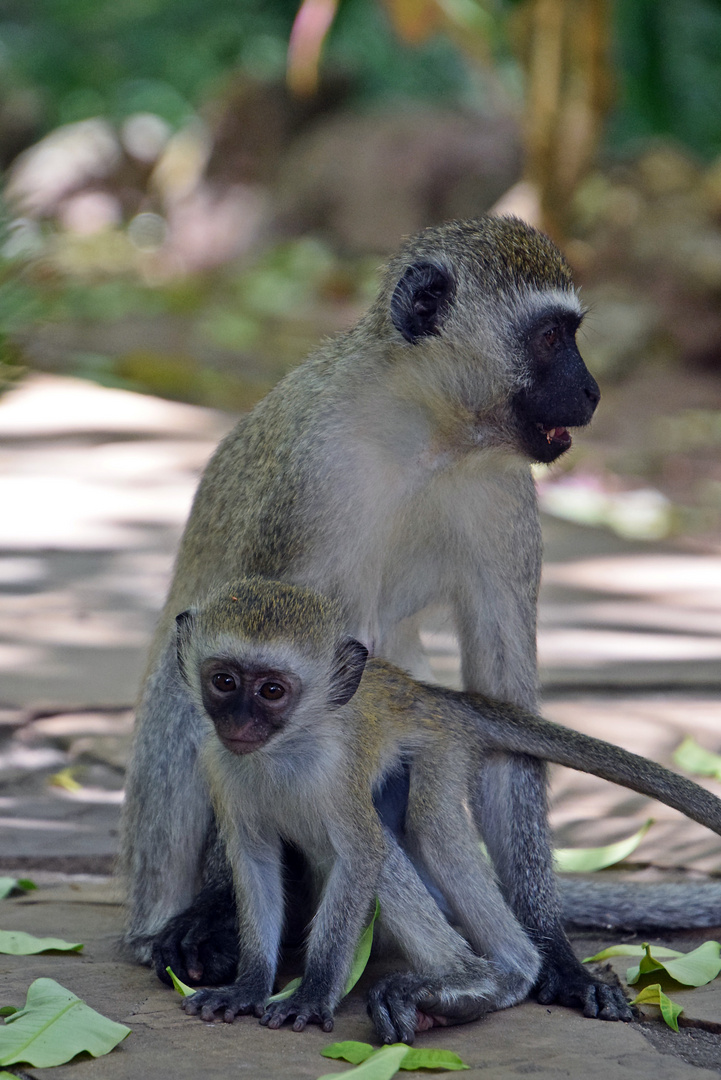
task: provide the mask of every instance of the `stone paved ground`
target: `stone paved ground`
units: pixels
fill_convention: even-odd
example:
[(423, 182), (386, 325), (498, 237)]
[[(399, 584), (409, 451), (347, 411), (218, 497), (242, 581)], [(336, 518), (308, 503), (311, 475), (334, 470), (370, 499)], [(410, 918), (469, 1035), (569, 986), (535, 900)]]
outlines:
[[(174, 551), (200, 468), (231, 421), (221, 414), (55, 377), (33, 376), (0, 403), (0, 872), (30, 871), (42, 887), (28, 899), (1, 901), (1, 926), (87, 942), (83, 956), (0, 957), (4, 1002), (21, 1003), (30, 980), (42, 974), (55, 977), (98, 1008), (133, 1027), (133, 1035), (108, 1058), (62, 1067), (57, 1076), (225, 1076), (238, 1069), (253, 1077), (316, 1077), (335, 1068), (316, 1055), (327, 1035), (265, 1032), (252, 1021), (206, 1027), (179, 1012), (175, 998), (146, 971), (126, 964), (112, 949), (121, 918), (114, 887), (106, 881), (114, 856), (133, 701), (150, 632), (166, 588)], [(539, 642), (547, 716), (671, 764), (672, 750), (688, 732), (712, 749), (721, 750), (721, 557), (654, 545), (632, 545), (606, 533), (548, 521), (546, 525), (546, 562)], [(456, 1049), (482, 1076), (699, 1077), (721, 1073), (721, 1037), (694, 1027), (673, 1035), (652, 1015), (640, 1025), (620, 1026), (587, 1021), (567, 1010), (528, 1003), (472, 1026), (423, 1036), (423, 1043)], [(666, 808), (588, 777), (558, 769), (554, 773), (552, 819), (560, 845), (606, 842), (633, 831), (650, 814), (658, 821), (634, 856), (643, 877), (659, 868), (690, 867), (692, 872), (721, 872), (721, 840)], [(425, 632), (434, 672), (444, 682), (458, 681), (455, 643), (441, 619), (433, 615)], [(338, 1013), (337, 1038), (371, 1038), (358, 994)], [(721, 1022), (716, 986), (690, 996), (686, 1012), (712, 1025)], [(69, 791), (52, 780), (66, 768), (81, 787)], [(607, 942), (580, 938), (576, 945), (583, 956)], [(697, 938), (675, 938), (682, 948)]]

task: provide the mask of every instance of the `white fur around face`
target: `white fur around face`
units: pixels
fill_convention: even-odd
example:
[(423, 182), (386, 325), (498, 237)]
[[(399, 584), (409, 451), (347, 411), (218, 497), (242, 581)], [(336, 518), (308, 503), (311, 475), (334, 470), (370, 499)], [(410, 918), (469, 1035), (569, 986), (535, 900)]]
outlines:
[(579, 297), (574, 289), (548, 289), (540, 290), (533, 288), (528, 288), (522, 292), (517, 293), (509, 303), (519, 322), (523, 321), (529, 323), (547, 311), (557, 311), (566, 312), (580, 319), (584, 314), (584, 309)]
[(347, 764), (338, 741), (326, 737), (321, 724), (314, 732), (305, 727), (280, 734), (262, 749), (241, 757), (225, 749), (213, 733), (209, 733), (202, 752), (203, 766), (222, 828), (234, 832), (239, 829), (248, 842), (264, 837), (277, 836), (292, 842), (324, 864), (330, 859), (332, 848), (327, 828)]

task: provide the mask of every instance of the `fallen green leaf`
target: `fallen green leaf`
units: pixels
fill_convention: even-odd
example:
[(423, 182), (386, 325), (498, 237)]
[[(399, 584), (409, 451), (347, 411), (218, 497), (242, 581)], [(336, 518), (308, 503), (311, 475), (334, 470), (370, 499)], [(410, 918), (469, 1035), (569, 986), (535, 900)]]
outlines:
[(302, 977), (297, 977), (292, 980), (280, 991), (268, 998), (268, 1003), (285, 1000), (291, 996), (300, 985), (302, 981)]
[[(584, 959), (583, 963), (602, 961), (617, 956), (633, 956), (642, 957), (645, 953), (644, 945), (623, 944), (611, 946), (592, 956)], [(673, 958), (683, 956), (684, 954), (676, 950), (654, 945), (653, 948), (656, 959)]]
[(373, 1051), (365, 1060), (354, 1069), (342, 1073), (324, 1074), (318, 1080), (340, 1080), (344, 1077), (352, 1076), (354, 1080), (390, 1080), (398, 1071), (403, 1060), (410, 1051), (409, 1047), (403, 1044), (385, 1046), (378, 1050)]
[(404, 1070), (434, 1069), (438, 1070), (457, 1071), (470, 1069), (455, 1052), (437, 1049), (411, 1047), (402, 1062), (400, 1068)]
[(592, 872), (615, 864), (626, 858), (636, 849), (654, 821), (650, 817), (639, 830), (630, 837), (605, 846), (592, 848), (560, 848), (554, 850), (554, 858), (557, 870), (563, 872)]
[[(380, 911), (380, 905), (376, 898), (375, 909), (370, 922), (363, 932), (356, 948), (352, 965), (344, 992), (344, 996), (348, 994), (360, 978), (367, 965), (372, 945), (374, 926)], [(291, 996), (300, 985), (303, 980), (299, 977), (292, 980), (280, 991), (269, 998), (267, 1002), (274, 1002), (284, 1000)]]
[(170, 977), (175, 990), (184, 997), (189, 997), (196, 993), (197, 988), (193, 988), (179, 980), (170, 967), (166, 966), (166, 971)]
[(642, 947), (643, 951), (639, 964), (628, 968), (626, 974), (626, 980), (629, 985), (635, 984), (642, 975), (661, 970), (665, 970), (663, 962), (651, 955), (651, 948), (648, 943), (644, 943)]
[(676, 959), (665, 961), (663, 965), (668, 973), (675, 981), (692, 986), (702, 986), (714, 980), (721, 972), (721, 943), (710, 940), (703, 943), (695, 949)]
[(366, 968), (371, 952), (375, 923), (380, 911), (379, 901), (376, 899), (374, 911), (369, 924), (363, 932), (357, 944), (351, 969), (345, 988), (344, 994), (347, 995), (357, 983)]
[[(408, 1048), (408, 1052), (399, 1067), (401, 1070), (440, 1069), (451, 1071), (465, 1070), (469, 1068), (455, 1052), (438, 1049)], [(345, 1060), (355, 1065), (367, 1060), (377, 1052), (370, 1044), (353, 1041), (346, 1041), (332, 1044), (321, 1051), (322, 1056)], [(399, 1047), (405, 1044), (392, 1044)]]
[(660, 958), (661, 950), (644, 942), (642, 956), (639, 965), (629, 968), (627, 972), (627, 981), (629, 985), (634, 985), (642, 975), (658, 970), (663, 970), (676, 981), (683, 984), (696, 987), (705, 985), (715, 979), (721, 971), (721, 945), (714, 941), (707, 941), (687, 954), (681, 953), (670, 959)]
[(52, 950), (80, 952), (84, 947), (82, 943), (70, 943), (58, 938), (47, 937), (39, 938), (21, 931), (0, 931), (0, 953), (11, 955), (32, 955)]
[(74, 774), (78, 768), (73, 766), (62, 769), (57, 773), (50, 776), (47, 781), (47, 785), (61, 788), (70, 791), (77, 791), (82, 789), (82, 785), (75, 779)]
[(8, 1005), (0, 1008), (0, 1017), (4, 1018), (10, 1016), (16, 1012), (19, 1011), (16, 1007)]
[(331, 1044), (320, 1051), (321, 1055), (328, 1058), (344, 1060), (356, 1065), (366, 1060), (374, 1051), (374, 1047), (368, 1043), (350, 1040), (347, 1040)]
[(662, 990), (660, 984), (653, 984), (644, 988), (630, 1004), (636, 1005), (641, 1004), (654, 1004), (660, 1007), (663, 1019), (674, 1030), (678, 1033), (678, 1017), (683, 1011), (683, 1007), (672, 1002)]
[(721, 781), (721, 755), (705, 749), (691, 736), (687, 736), (675, 751), (673, 757), (675, 762), (679, 767), (692, 774), (713, 777)]
[(0, 1080), (20, 1080), (17, 1076), (6, 1071), (2, 1071), (0, 1074)]
[(13, 891), (28, 891), (37, 889), (37, 885), (29, 879), (19, 879), (11, 877), (0, 877), (0, 899), (5, 898), (10, 895)]
[(0, 1066), (23, 1062), (35, 1067), (49, 1067), (63, 1064), (82, 1052), (87, 1052), (96, 1057), (106, 1054), (130, 1033), (130, 1029), (103, 1016), (91, 1008), (74, 994), (51, 979), (43, 978), (34, 981), (29, 988), (25, 1007), (7, 1018), (0, 1030)]

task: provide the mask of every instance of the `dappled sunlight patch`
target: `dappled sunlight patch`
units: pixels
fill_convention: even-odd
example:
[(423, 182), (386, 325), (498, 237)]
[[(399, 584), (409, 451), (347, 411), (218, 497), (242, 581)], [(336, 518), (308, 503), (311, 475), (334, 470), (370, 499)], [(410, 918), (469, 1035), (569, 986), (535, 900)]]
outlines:
[(668, 603), (682, 596), (686, 604), (692, 596), (707, 597), (710, 590), (721, 607), (721, 557), (674, 554), (629, 554), (617, 556), (607, 556), (563, 562), (549, 562), (544, 565), (543, 578), (545, 584), (626, 595), (663, 597)]
[(542, 510), (557, 517), (587, 526), (605, 526), (624, 538), (635, 540), (657, 540), (666, 538), (678, 528), (678, 515), (670, 501), (660, 492), (651, 488), (614, 491), (605, 489), (600, 477), (576, 473), (555, 481), (539, 481), (539, 500)]
[(185, 436), (200, 435), (215, 437), (220, 417), (213, 411), (120, 389), (102, 387), (80, 379), (33, 374), (26, 377), (21, 385), (7, 394), (0, 403), (0, 435), (6, 438), (12, 436), (33, 437), (101, 431), (110, 434), (149, 432), (158, 433), (183, 432)]
[[(14, 633), (13, 624), (22, 615), (22, 624), (18, 635), (23, 645), (9, 646), (7, 658), (3, 660), (4, 645), (0, 645), (0, 666), (28, 667), (50, 661), (35, 646), (47, 646), (102, 648), (110, 646), (129, 647), (144, 647), (147, 641), (147, 625), (141, 617), (130, 612), (88, 610), (89, 605), (81, 603), (71, 590), (40, 594), (0, 596), (0, 635)], [(13, 656), (13, 648), (20, 650)]]
[(699, 608), (691, 604), (687, 607), (680, 603), (632, 599), (610, 600), (589, 603), (581, 601), (563, 604), (550, 601), (542, 604), (541, 618), (544, 629), (558, 625), (587, 626), (599, 628), (609, 627), (627, 632), (645, 630), (675, 634), (683, 633), (713, 635), (721, 635), (721, 593), (718, 605)]
[(660, 663), (666, 661), (721, 660), (721, 635), (717, 638), (693, 636), (649, 634), (607, 630), (574, 628), (554, 630), (542, 628), (539, 632), (539, 662), (541, 666), (598, 666), (643, 661)]
[(39, 474), (0, 477), (0, 502), (3, 507), (3, 520), (0, 532), (0, 543), (9, 548), (41, 549), (49, 547), (81, 549), (115, 549), (141, 546), (143, 539), (142, 524), (181, 524), (187, 514), (192, 497), (193, 486), (189, 479), (187, 491), (168, 487), (146, 490), (92, 481), (81, 475), (62, 477)]
[(22, 585), (26, 587), (32, 584), (37, 584), (46, 578), (46, 564), (42, 558), (18, 556), (14, 557), (0, 557), (0, 586), (11, 585), (17, 587)]
[(0, 828), (12, 830), (33, 830), (45, 832), (82, 833), (88, 834), (93, 833), (96, 828), (92, 825), (87, 825), (68, 819), (62, 821), (39, 818), (0, 817)]
[(77, 790), (64, 790), (57, 793), (63, 798), (78, 803), (83, 803), (99, 805), (121, 805), (124, 800), (124, 793), (122, 789), (111, 790), (83, 785)]
[(51, 747), (36, 747), (26, 746), (14, 741), (10, 746), (0, 751), (0, 773), (12, 770), (32, 771), (50, 768), (66, 764), (66, 755), (58, 749)]
[(29, 645), (0, 642), (0, 671), (4, 670), (13, 671), (20, 667), (34, 668), (46, 659), (42, 649)]

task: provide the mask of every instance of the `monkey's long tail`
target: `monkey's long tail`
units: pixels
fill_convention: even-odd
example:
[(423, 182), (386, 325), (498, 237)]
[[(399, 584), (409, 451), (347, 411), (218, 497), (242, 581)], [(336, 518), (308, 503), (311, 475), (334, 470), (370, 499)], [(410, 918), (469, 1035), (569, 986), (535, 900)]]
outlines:
[(568, 878), (558, 878), (564, 923), (575, 926), (610, 929), (693, 928), (721, 926), (721, 881), (661, 883), (643, 882), (605, 882), (598, 876), (592, 881)]
[(489, 750), (500, 750), (540, 758), (597, 776), (658, 800), (678, 810), (685, 815), (721, 835), (721, 800), (694, 782), (652, 761), (614, 745), (509, 706), (499, 706), (478, 695), (463, 695), (474, 708), (482, 740)]
[[(488, 748), (527, 754), (593, 774), (664, 802), (721, 835), (721, 800), (697, 784), (656, 763), (606, 742), (510, 707), (499, 706), (474, 694), (465, 698), (480, 714), (482, 734)], [(577, 926), (611, 928), (689, 928), (721, 925), (721, 881), (689, 883), (632, 883), (604, 882), (598, 877), (593, 881), (565, 878), (559, 879), (564, 921)]]

